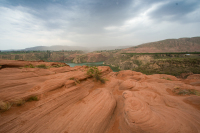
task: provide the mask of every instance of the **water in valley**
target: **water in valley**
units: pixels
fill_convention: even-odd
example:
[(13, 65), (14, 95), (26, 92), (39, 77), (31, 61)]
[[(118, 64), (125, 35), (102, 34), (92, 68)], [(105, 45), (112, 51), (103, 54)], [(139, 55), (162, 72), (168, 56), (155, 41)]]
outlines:
[[(71, 67), (78, 66), (84, 66), (82, 65), (89, 66), (109, 66), (102, 63), (104, 62), (91, 62), (89, 63), (65, 63), (67, 64)], [(110, 68), (114, 71), (112, 72), (117, 72), (121, 70), (116, 67), (114, 67), (110, 66)]]

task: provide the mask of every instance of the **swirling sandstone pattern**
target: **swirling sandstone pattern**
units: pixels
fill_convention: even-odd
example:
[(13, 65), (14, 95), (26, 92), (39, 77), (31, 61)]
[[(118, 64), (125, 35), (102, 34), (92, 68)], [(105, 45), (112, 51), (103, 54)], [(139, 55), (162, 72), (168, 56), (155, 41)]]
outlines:
[[(200, 132), (200, 96), (194, 95), (177, 95), (172, 92), (174, 88), (188, 89), (200, 91), (199, 81), (200, 83), (200, 75), (192, 75), (183, 80), (173, 76), (161, 74), (147, 75), (129, 70), (116, 73), (111, 71), (110, 67), (98, 67), (102, 72), (102, 76), (108, 80), (104, 85), (96, 81), (91, 77), (86, 74), (87, 68), (86, 66), (71, 67), (67, 66), (56, 68), (41, 69), (39, 68), (18, 68), (31, 63), (24, 61), (6, 61), (0, 60), (0, 65), (3, 66), (0, 70), (0, 101), (7, 102), (11, 102), (20, 99), (26, 100), (30, 97), (35, 96), (39, 96), (39, 101), (26, 102), (23, 106), (12, 106), (8, 111), (0, 112), (0, 133), (25, 133), (29, 132), (44, 133), (52, 133), (56, 132), (63, 133), (144, 133), (163, 133), (167, 132), (174, 133), (196, 133)], [(31, 62), (34, 66), (40, 64), (41, 62)], [(48, 66), (52, 66), (52, 63), (42, 62)]]

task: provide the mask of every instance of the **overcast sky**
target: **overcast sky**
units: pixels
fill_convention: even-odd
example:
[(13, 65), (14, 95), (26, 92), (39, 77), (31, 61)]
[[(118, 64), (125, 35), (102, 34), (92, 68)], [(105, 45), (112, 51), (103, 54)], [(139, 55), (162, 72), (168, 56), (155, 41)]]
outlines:
[(20, 49), (29, 47), (40, 46), (62, 45), (77, 46), (126, 46), (128, 45), (133, 46), (147, 42), (163, 40), (163, 39), (200, 36), (200, 0), (0, 0), (0, 50), (13, 49)]

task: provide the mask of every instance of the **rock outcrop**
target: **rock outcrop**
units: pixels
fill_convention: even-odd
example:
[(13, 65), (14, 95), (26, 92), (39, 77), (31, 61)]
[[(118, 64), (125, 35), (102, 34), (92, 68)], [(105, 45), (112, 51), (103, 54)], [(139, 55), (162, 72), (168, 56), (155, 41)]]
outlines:
[[(0, 132), (4, 133), (25, 132), (37, 132), (35, 133), (48, 132), (79, 133), (139, 133), (143, 132), (158, 133), (170, 132), (174, 133), (178, 132), (185, 133), (200, 133), (200, 88), (198, 83), (200, 83), (200, 75), (191, 75), (186, 79), (179, 79), (173, 76), (164, 74), (146, 75), (139, 72), (128, 70), (117, 72), (112, 72), (110, 68), (106, 66), (97, 67), (101, 72), (103, 78), (107, 79), (105, 84), (95, 81), (94, 78), (86, 74), (88, 67), (84, 66), (68, 67), (70, 66), (54, 67), (50, 67), (46, 69), (38, 68), (27, 68), (23, 66), (30, 64), (30, 62), (23, 61), (16, 61), (0, 60), (0, 65), (3, 66), (0, 70), (0, 107), (10, 104), (9, 110), (3, 112), (2, 107), (0, 111)], [(34, 67), (42, 63), (50, 66), (54, 63), (38, 62), (31, 62)], [(22, 100), (26, 102), (20, 106), (13, 104), (16, 101)], [(28, 101), (33, 97), (38, 97), (37, 101)]]
[[(200, 64), (200, 59), (198, 54), (189, 55), (181, 54), (158, 54), (142, 55), (132, 54), (134, 55), (128, 54), (122, 54), (112, 58), (111, 58), (105, 61), (104, 64), (112, 66), (117, 67), (121, 70), (132, 70), (141, 72), (147, 74), (154, 74), (159, 73), (164, 74), (168, 74), (185, 78), (187, 75), (184, 76), (184, 73), (189, 73), (200, 74), (200, 68), (199, 70)], [(162, 57), (165, 56), (168, 55), (167, 57)], [(179, 56), (177, 57), (172, 57), (174, 56)]]
[(59, 61), (66, 62), (70, 62), (74, 59), (76, 55), (81, 54), (84, 52), (82, 51), (53, 51), (55, 52), (51, 51), (19, 51), (15, 52), (9, 51), (11, 52), (2, 52), (0, 55), (0, 59), (9, 60), (22, 60), (33, 61), (37, 60), (52, 61), (56, 62)]
[(15, 60), (0, 60), (1, 69), (2, 68), (16, 68), (30, 66), (30, 65), (34, 67), (40, 65), (50, 66), (48, 67), (52, 66), (58, 66), (56, 65), (68, 66), (67, 64), (59, 62), (45, 62), (41, 60), (37, 61), (31, 61)]
[(91, 62), (100, 62), (104, 61), (109, 58), (109, 55), (105, 55), (101, 53), (86, 53), (88, 54), (77, 55), (73, 60), (74, 63), (78, 63)]

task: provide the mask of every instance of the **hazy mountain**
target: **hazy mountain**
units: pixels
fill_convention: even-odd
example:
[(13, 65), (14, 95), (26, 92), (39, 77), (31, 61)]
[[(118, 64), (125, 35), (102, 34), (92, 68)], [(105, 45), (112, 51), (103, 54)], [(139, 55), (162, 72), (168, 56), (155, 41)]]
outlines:
[(130, 46), (115, 46), (99, 47), (89, 47), (73, 46), (66, 46), (62, 45), (64, 46), (59, 45), (56, 45), (52, 46), (40, 46), (32, 47), (24, 49), (22, 50), (29, 51), (44, 51), (49, 50), (53, 51), (68, 50), (79, 50), (91, 52), (94, 51), (105, 50), (109, 50), (122, 49), (132, 47)]
[(68, 50), (86, 50), (86, 48), (85, 47), (75, 46), (65, 46), (59, 45), (55, 45), (53, 46), (40, 46), (32, 47), (24, 49), (22, 50), (30, 51), (34, 51), (35, 50), (40, 51), (44, 51), (49, 50), (53, 51)]

